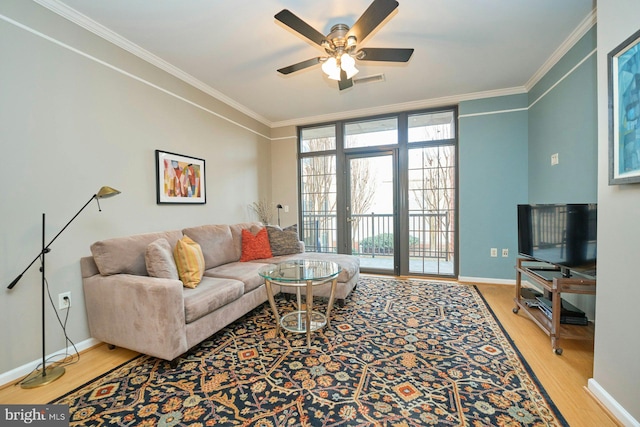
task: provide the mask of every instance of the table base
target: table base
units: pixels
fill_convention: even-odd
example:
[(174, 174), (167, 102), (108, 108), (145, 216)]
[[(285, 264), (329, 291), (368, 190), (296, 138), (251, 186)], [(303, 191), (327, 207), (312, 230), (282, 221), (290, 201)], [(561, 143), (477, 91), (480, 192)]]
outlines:
[[(306, 316), (306, 311), (299, 310), (288, 313), (281, 318), (280, 322), (282, 327), (288, 331), (296, 333), (307, 333)], [(324, 327), (327, 323), (327, 319), (325, 315), (314, 310), (311, 314), (311, 326), (310, 331), (315, 331)]]
[[(280, 282), (266, 279), (265, 283), (268, 299), (274, 315), (276, 323), (276, 335), (278, 335), (281, 327), (289, 331), (300, 333), (306, 333), (307, 347), (311, 348), (311, 332), (326, 326), (330, 326), (330, 314), (333, 306), (336, 287), (337, 285), (337, 273), (334, 277), (327, 280), (317, 281), (310, 280), (302, 281), (297, 285), (286, 282)], [(297, 286), (297, 310), (282, 317), (282, 321), (278, 313), (273, 293), (272, 284), (276, 284), (282, 286)], [(313, 311), (313, 286), (322, 284), (331, 282), (331, 290), (326, 312), (326, 315)], [(301, 310), (301, 306), (300, 287), (306, 288), (306, 310)], [(293, 319), (293, 326), (287, 319), (287, 323), (292, 329), (285, 327), (284, 318)], [(322, 319), (315, 316), (322, 315)], [(307, 323), (312, 328), (307, 328)]]

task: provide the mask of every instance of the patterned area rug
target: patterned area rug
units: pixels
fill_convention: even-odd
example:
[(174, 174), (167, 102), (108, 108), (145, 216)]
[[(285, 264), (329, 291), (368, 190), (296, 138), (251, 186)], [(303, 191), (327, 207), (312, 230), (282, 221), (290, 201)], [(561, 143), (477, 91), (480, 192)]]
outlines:
[[(475, 287), (450, 283), (364, 277), (343, 308), (336, 307), (332, 313), (331, 327), (312, 333), (312, 348), (307, 350), (304, 334), (282, 333), (276, 338), (272, 313), (266, 303), (204, 342), (185, 356), (176, 367), (152, 357), (140, 356), (53, 402), (69, 404), (71, 425), (140, 426), (411, 426), (558, 426), (567, 425), (506, 335)], [(293, 309), (293, 301), (276, 297), (281, 312)], [(324, 309), (322, 301), (318, 300), (314, 307)]]

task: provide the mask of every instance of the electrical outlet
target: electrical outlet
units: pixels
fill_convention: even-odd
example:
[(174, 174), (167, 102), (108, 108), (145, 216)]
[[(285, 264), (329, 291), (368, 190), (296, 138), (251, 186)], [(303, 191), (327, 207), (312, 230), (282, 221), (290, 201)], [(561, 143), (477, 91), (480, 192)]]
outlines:
[(503, 248), (502, 251), (502, 257), (507, 257), (509, 256), (509, 252), (508, 248)]
[(490, 252), (490, 256), (493, 257), (497, 257), (498, 251), (497, 253), (497, 248), (491, 248)]
[(557, 153), (555, 153), (551, 155), (551, 165), (558, 165), (559, 163), (559, 154)]
[(71, 305), (71, 293), (69, 290), (68, 292), (64, 292), (59, 294), (58, 296), (59, 304), (59, 310), (68, 309)]

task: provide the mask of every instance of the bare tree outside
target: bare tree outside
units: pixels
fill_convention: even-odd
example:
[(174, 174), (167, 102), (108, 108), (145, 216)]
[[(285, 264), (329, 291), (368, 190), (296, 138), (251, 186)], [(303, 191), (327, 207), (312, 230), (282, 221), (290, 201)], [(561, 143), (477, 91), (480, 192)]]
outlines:
[[(304, 222), (303, 229), (305, 241), (310, 250), (320, 251), (330, 248), (336, 251), (335, 221), (336, 215), (336, 156), (332, 154), (307, 157), (302, 160), (302, 181), (303, 193), (302, 205)], [(317, 152), (332, 150), (335, 146), (335, 138), (313, 138), (305, 141), (308, 151)]]
[(446, 252), (452, 253), (454, 249), (454, 242), (449, 238), (452, 224), (454, 224), (455, 182), (455, 152), (453, 146), (437, 146), (411, 150), (416, 153), (420, 153), (421, 157), (423, 176), (420, 182), (413, 181), (409, 183), (412, 196), (419, 210), (429, 215), (427, 219), (429, 233), (429, 247), (443, 246)]
[[(336, 206), (335, 184), (336, 174), (335, 155), (320, 155), (306, 158), (302, 161), (303, 169), (303, 215), (311, 220), (306, 227), (313, 227), (320, 234), (324, 231), (325, 236), (315, 236), (310, 243), (315, 244), (319, 243), (327, 247), (335, 246), (335, 238), (327, 234), (335, 232)], [(371, 207), (375, 193), (374, 180), (375, 171), (370, 170), (365, 162), (356, 159), (351, 164), (351, 206), (353, 212), (365, 212)], [(306, 141), (308, 151), (326, 151), (334, 146), (334, 138), (315, 138)], [(360, 224), (360, 217), (354, 217), (351, 225), (353, 234)]]
[(450, 209), (453, 205), (454, 171), (453, 147), (447, 146), (442, 147), (437, 147), (423, 150), (423, 167), (425, 174), (423, 182), (419, 183), (414, 182), (410, 183), (412, 195), (417, 205), (423, 210), (431, 210), (433, 211)]
[(316, 213), (328, 213), (335, 212), (336, 208), (335, 187), (335, 175), (336, 171), (335, 164), (335, 155), (305, 158), (303, 165), (303, 183), (305, 196), (304, 205), (305, 211)]
[[(350, 162), (351, 175), (350, 173), (351, 183), (351, 209), (352, 213), (364, 213), (370, 210), (373, 203), (375, 192), (375, 187), (374, 183), (376, 183), (375, 172), (368, 167), (368, 162), (359, 159), (355, 159)], [(352, 218), (351, 226), (352, 230), (352, 236), (355, 236), (361, 221), (361, 217), (357, 216)]]
[[(456, 205), (457, 147), (455, 109), (408, 114), (404, 125), (408, 132), (403, 135), (399, 130), (400, 115), (318, 125), (302, 128), (300, 135), (300, 165), (301, 235), (309, 251), (338, 252), (338, 237), (352, 240), (343, 242), (371, 269), (403, 269), (408, 263), (408, 272), (453, 275), (456, 267)], [(343, 224), (338, 224), (338, 200), (348, 202), (346, 215), (351, 221), (348, 228)], [(397, 236), (396, 209), (400, 209), (399, 225), (408, 216), (408, 236)], [(404, 171), (408, 172), (408, 191), (398, 195), (397, 180)], [(409, 246), (408, 259), (401, 259), (399, 265), (392, 264), (398, 259), (397, 243)], [(342, 145), (338, 132), (342, 134)]]

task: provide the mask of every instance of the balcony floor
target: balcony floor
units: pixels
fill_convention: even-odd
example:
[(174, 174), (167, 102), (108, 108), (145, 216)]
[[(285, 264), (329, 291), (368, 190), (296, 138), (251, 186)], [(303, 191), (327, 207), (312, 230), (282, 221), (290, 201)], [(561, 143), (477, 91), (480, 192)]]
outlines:
[[(410, 257), (410, 274), (441, 275), (453, 276), (454, 272), (454, 264), (453, 260), (447, 260), (431, 258)], [(393, 271), (393, 256), (376, 255), (375, 257), (363, 255), (360, 255), (360, 266), (365, 269), (386, 270)]]

